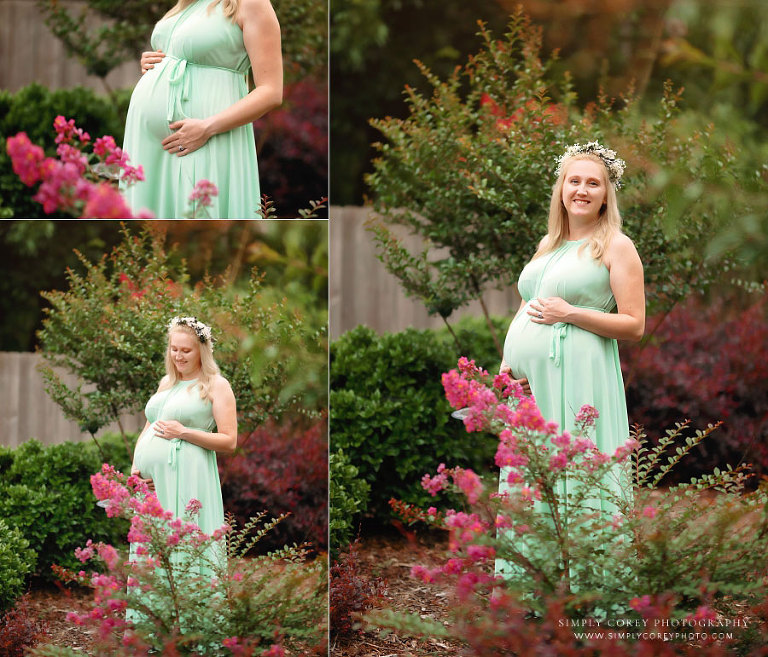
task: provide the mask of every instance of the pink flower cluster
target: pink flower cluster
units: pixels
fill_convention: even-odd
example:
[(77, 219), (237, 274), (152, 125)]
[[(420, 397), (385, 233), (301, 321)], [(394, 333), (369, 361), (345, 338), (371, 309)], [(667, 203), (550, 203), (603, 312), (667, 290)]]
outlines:
[(210, 207), (212, 204), (212, 197), (217, 196), (218, 194), (218, 190), (215, 184), (205, 179), (201, 179), (196, 184), (193, 191), (189, 197), (190, 201), (202, 207)]
[(422, 487), (434, 497), (439, 492), (447, 488), (451, 480), (464, 494), (472, 505), (478, 502), (483, 491), (483, 485), (478, 475), (469, 469), (455, 468), (447, 469), (442, 462), (438, 467), (436, 476), (432, 476), (425, 474), (421, 481)]
[[(90, 142), (90, 136), (81, 129), (77, 128), (73, 119), (68, 120), (58, 115), (54, 121), (58, 159), (46, 157), (42, 148), (32, 143), (24, 131), (6, 139), (7, 151), (11, 159), (14, 171), (26, 186), (41, 184), (32, 199), (42, 204), (45, 214), (61, 211), (84, 218), (151, 218), (145, 214), (135, 217), (116, 188), (105, 182), (93, 182), (85, 178), (89, 170), (89, 158), (80, 150)], [(128, 156), (118, 147), (111, 136), (97, 138), (93, 151), (100, 161), (122, 171), (121, 178), (125, 183), (134, 183), (144, 179), (142, 168), (128, 165)]]

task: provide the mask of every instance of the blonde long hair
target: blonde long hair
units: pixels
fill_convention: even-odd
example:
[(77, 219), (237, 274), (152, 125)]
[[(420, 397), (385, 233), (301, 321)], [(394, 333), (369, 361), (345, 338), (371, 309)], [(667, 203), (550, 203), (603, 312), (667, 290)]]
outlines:
[(173, 332), (183, 332), (189, 334), (196, 340), (199, 347), (201, 366), (200, 374), (198, 378), (198, 384), (201, 400), (211, 399), (211, 387), (215, 376), (220, 374), (220, 370), (213, 356), (212, 344), (210, 340), (201, 343), (198, 336), (192, 328), (184, 325), (176, 325), (168, 329), (168, 338), (165, 359), (165, 365), (167, 380), (167, 385), (161, 385), (160, 389), (170, 388), (181, 380), (180, 376), (173, 362), (170, 347), (170, 340)]
[(573, 162), (577, 160), (589, 160), (602, 164), (603, 180), (606, 191), (606, 202), (599, 212), (597, 225), (588, 243), (593, 257), (601, 263), (609, 244), (613, 236), (621, 232), (622, 219), (618, 207), (616, 193), (614, 187), (610, 182), (607, 168), (600, 157), (591, 153), (579, 153), (565, 160), (562, 165), (560, 173), (553, 187), (550, 205), (547, 235), (534, 255), (533, 259), (554, 251), (569, 239), (568, 217), (566, 209), (562, 201), (562, 191), (568, 167)]
[[(211, 11), (217, 4), (221, 4), (222, 8), (222, 12), (224, 16), (234, 22), (236, 18), (239, 7), (239, 0), (212, 0), (207, 11)], [(164, 18), (167, 18), (179, 13), (195, 2), (195, 0), (178, 0), (177, 4), (165, 14)]]

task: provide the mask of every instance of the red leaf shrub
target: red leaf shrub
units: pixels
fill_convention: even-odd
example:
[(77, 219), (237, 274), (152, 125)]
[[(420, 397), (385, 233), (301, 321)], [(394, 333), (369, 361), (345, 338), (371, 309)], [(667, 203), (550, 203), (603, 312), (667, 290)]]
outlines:
[(328, 507), (327, 417), (323, 417), (309, 422), (301, 419), (289, 419), (278, 425), (271, 421), (240, 440), (238, 452), (231, 457), (219, 459), (219, 468), (225, 509), (233, 513), (241, 526), (250, 517), (265, 509), (271, 517), (290, 512), (289, 517), (258, 544), (266, 548), (273, 549), (288, 543), (309, 541), (319, 551), (327, 550)]
[(359, 615), (371, 609), (382, 598), (384, 591), (384, 583), (380, 578), (370, 579), (361, 575), (359, 571), (359, 538), (350, 544), (346, 552), (341, 553), (338, 560), (332, 566), (330, 572), (330, 598), (329, 602), (330, 616), (330, 625), (332, 634), (338, 637), (351, 635), (356, 629), (356, 623)]
[(27, 649), (35, 646), (39, 641), (47, 636), (47, 628), (45, 624), (33, 615), (29, 603), (28, 598), (25, 594), (18, 600), (15, 606), (7, 611), (0, 619), (0, 655), (7, 657), (22, 657)]
[[(642, 424), (652, 439), (657, 440), (661, 431), (672, 426), (683, 416), (690, 418), (695, 429), (723, 419), (723, 427), (717, 431), (717, 439), (700, 446), (681, 465), (678, 475), (684, 478), (728, 463), (751, 462), (758, 473), (768, 473), (768, 360), (765, 355), (768, 344), (768, 308), (764, 297), (744, 310), (720, 298), (708, 305), (694, 299), (672, 311), (647, 345), (623, 345), (624, 376), (628, 384), (627, 398), (630, 422)], [(648, 327), (655, 326), (659, 317), (648, 319)]]
[(307, 207), (307, 199), (316, 200), (328, 196), (328, 175), (327, 90), (323, 84), (307, 79), (286, 86), (283, 106), (256, 121), (253, 126), (257, 137), (259, 168), (262, 190), (275, 201), (280, 216), (295, 217), (298, 210)]

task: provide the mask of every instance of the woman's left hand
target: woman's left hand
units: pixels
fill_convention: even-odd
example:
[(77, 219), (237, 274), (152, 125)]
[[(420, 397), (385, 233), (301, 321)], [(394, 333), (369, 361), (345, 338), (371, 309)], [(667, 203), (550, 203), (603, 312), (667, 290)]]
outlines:
[(169, 128), (175, 132), (162, 141), (162, 145), (165, 150), (180, 157), (184, 156), (201, 148), (209, 140), (210, 136), (207, 122), (200, 119), (183, 119), (169, 124)]
[(538, 298), (531, 301), (527, 312), (531, 317), (531, 321), (535, 323), (549, 325), (559, 322), (567, 322), (569, 315), (573, 308), (572, 306), (559, 297), (550, 297), (546, 298)]
[(167, 421), (157, 421), (155, 424), (155, 435), (161, 438), (168, 440), (178, 438), (180, 439), (186, 428), (179, 422), (175, 420), (169, 420)]

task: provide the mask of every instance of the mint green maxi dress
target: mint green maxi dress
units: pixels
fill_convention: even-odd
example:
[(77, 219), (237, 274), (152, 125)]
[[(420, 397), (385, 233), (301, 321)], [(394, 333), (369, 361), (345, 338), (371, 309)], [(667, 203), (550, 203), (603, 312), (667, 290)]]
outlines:
[[(164, 510), (173, 512), (175, 517), (183, 517), (189, 500), (196, 499), (203, 505), (194, 521), (209, 536), (224, 524), (223, 502), (215, 452), (177, 438), (168, 440), (155, 435), (157, 420), (176, 420), (187, 428), (210, 432), (215, 429), (211, 400), (200, 399), (197, 379), (179, 381), (170, 388), (155, 393), (145, 405), (145, 414), (149, 424), (139, 437), (134, 454), (134, 466), (142, 476), (153, 480), (157, 497)], [(226, 555), (217, 543), (206, 554), (205, 561), (194, 565), (187, 573), (192, 576), (212, 577), (215, 571), (211, 566), (215, 563), (224, 567)], [(145, 620), (144, 613), (130, 607), (126, 612), (126, 620), (135, 623)], [(130, 561), (137, 559), (136, 546), (134, 542), (130, 546)], [(194, 625), (192, 621), (182, 619), (182, 628)], [(183, 564), (183, 556), (176, 555), (174, 562)]]
[(146, 404), (145, 412), (149, 425), (139, 438), (134, 455), (134, 465), (143, 478), (152, 478), (159, 501), (164, 510), (173, 512), (175, 517), (183, 517), (188, 502), (194, 498), (203, 504), (196, 521), (204, 532), (210, 535), (224, 523), (223, 502), (215, 452), (177, 438), (168, 440), (155, 435), (155, 425), (158, 420), (176, 420), (187, 428), (210, 432), (215, 428), (211, 400), (201, 400), (196, 379), (179, 381), (172, 387), (154, 394)]
[(190, 210), (189, 197), (198, 181), (209, 180), (219, 189), (207, 214), (212, 218), (256, 218), (260, 205), (260, 194), (257, 161), (253, 127), (250, 123), (213, 137), (199, 149), (182, 157), (164, 150), (160, 142), (172, 133), (168, 125), (174, 121), (187, 118), (204, 119), (229, 107), (248, 93), (246, 76), (251, 66), (239, 26), (223, 16), (220, 3), (209, 12), (210, 0), (198, 0), (178, 14), (157, 23), (151, 37), (152, 50), (162, 49), (166, 56), (143, 75), (134, 89), (128, 111), (123, 148), (133, 166), (143, 165), (145, 180), (123, 189), (128, 204), (135, 213), (148, 209), (157, 218), (183, 218)]
[[(592, 257), (586, 240), (565, 241), (557, 250), (529, 262), (521, 272), (518, 282), (518, 290), (526, 306), (511, 322), (504, 345), (504, 360), (511, 369), (514, 378), (527, 378), (534, 398), (545, 419), (557, 422), (561, 430), (575, 431), (574, 417), (584, 404), (595, 406), (599, 413), (594, 432), (590, 437), (601, 451), (610, 455), (630, 436), (624, 388), (616, 339), (603, 337), (574, 325), (560, 322), (550, 325), (535, 323), (527, 312), (530, 302), (538, 298), (559, 297), (574, 306), (610, 313), (617, 305), (611, 289), (608, 269)], [(608, 513), (616, 511), (614, 505), (608, 500), (597, 498), (589, 501), (590, 506)], [(608, 482), (617, 494), (628, 494), (626, 483), (617, 475)], [(509, 470), (502, 467), (498, 492), (510, 490), (506, 481)], [(502, 574), (512, 566), (507, 561), (497, 560), (496, 571)], [(561, 494), (567, 494), (569, 481)]]

